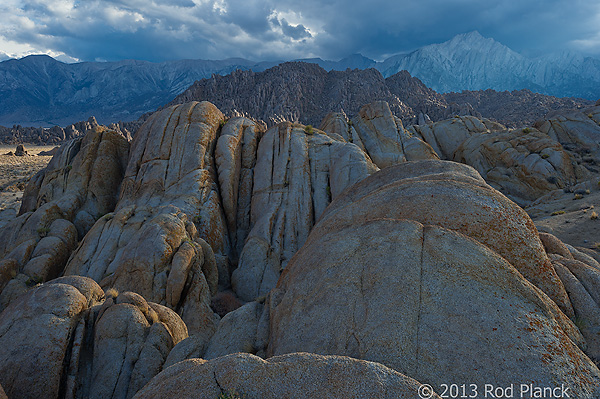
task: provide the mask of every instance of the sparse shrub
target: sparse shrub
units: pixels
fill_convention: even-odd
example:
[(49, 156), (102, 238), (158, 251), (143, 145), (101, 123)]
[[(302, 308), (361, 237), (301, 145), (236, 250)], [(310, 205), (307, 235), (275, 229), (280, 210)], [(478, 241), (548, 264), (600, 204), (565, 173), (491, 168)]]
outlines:
[(244, 344), (242, 350), (245, 353), (256, 354), (257, 351), (252, 342), (247, 342), (245, 343)]
[(591, 221), (592, 220), (594, 220), (598, 219), (598, 215), (597, 212), (593, 211), (590, 216)]
[(528, 128), (523, 128), (522, 131), (523, 133), (527, 133), (526, 134), (531, 132), (531, 129), (527, 127)]
[(265, 294), (263, 295), (261, 295), (255, 298), (255, 301), (259, 303), (264, 304), (267, 298), (267, 295)]
[(107, 299), (110, 298), (117, 298), (119, 294), (118, 290), (114, 288), (111, 288), (106, 291), (105, 295)]
[(115, 213), (108, 213), (104, 215), (101, 218), (102, 220), (107, 221), (111, 220), (113, 218), (114, 214)]
[(197, 215), (193, 217), (193, 222), (196, 224), (198, 224), (202, 222), (202, 217), (201, 215)]
[(573, 200), (578, 200), (583, 198), (583, 195), (578, 193), (574, 195)]
[(242, 306), (242, 302), (230, 291), (224, 291), (218, 293), (212, 298), (211, 303), (211, 307), (215, 313), (217, 313), (220, 317), (224, 317), (228, 313), (237, 309)]
[(551, 216), (555, 216), (565, 214), (565, 211), (563, 210), (558, 210), (560, 211), (556, 211), (551, 214)]
[(70, 164), (65, 167), (66, 172), (70, 172), (72, 169), (72, 164), (71, 166)]
[(585, 194), (590, 194), (590, 190), (588, 189), (586, 189), (585, 192)]
[(326, 186), (326, 191), (327, 195), (331, 201), (331, 189), (329, 185)]
[(25, 283), (26, 286), (30, 288), (35, 286), (41, 283), (42, 281), (42, 279), (38, 277), (30, 277)]
[(594, 115), (591, 113), (589, 113), (588, 116), (589, 118), (593, 118)]
[(312, 125), (306, 125), (304, 128), (304, 130), (307, 134), (312, 135), (314, 133), (314, 129), (313, 129)]
[(581, 317), (575, 317), (574, 322), (575, 326), (580, 330), (586, 327), (587, 323), (585, 319)]
[(541, 158), (544, 159), (550, 158), (549, 157), (549, 155), (545, 153), (543, 154), (541, 154)]
[(39, 237), (46, 237), (50, 230), (50, 228), (48, 227), (41, 227), (37, 229), (37, 233), (41, 236)]
[(226, 392), (222, 392), (217, 398), (218, 399), (243, 399), (243, 397), (238, 393), (234, 391), (230, 391)]

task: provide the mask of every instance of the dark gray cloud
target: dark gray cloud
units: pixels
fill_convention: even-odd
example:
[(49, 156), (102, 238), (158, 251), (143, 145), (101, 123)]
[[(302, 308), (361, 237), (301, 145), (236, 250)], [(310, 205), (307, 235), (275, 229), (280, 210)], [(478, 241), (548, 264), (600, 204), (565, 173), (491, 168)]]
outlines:
[(256, 60), (314, 57), (337, 59), (357, 52), (376, 59), (401, 52), (409, 51), (427, 44), (445, 41), (460, 33), (477, 30), (484, 36), (492, 37), (518, 51), (533, 54), (569, 49), (600, 55), (600, 4), (595, 0), (424, 0), (420, 1), (394, 0), (351, 1), (345, 0), (305, 0), (301, 2), (294, 0), (2, 0), (0, 7), (0, 52), (16, 55), (45, 52), (55, 56), (61, 54), (83, 60), (113, 60), (132, 58), (156, 61), (183, 58), (211, 58), (243, 57)]
[(274, 19), (272, 20), (281, 26), (283, 34), (291, 38), (296, 40), (300, 40), (304, 38), (308, 38), (313, 37), (309, 31), (306, 27), (301, 24), (294, 26), (289, 24), (285, 18), (282, 18), (281, 21)]

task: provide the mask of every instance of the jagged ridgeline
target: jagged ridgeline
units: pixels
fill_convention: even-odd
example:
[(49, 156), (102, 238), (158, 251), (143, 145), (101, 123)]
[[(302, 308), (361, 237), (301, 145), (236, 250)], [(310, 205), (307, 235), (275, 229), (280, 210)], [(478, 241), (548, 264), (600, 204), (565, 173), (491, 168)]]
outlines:
[[(457, 114), (469, 104), (485, 117), (513, 126), (532, 123), (556, 108), (574, 108), (575, 103), (586, 105), (597, 100), (600, 92), (600, 62), (594, 58), (568, 53), (528, 58), (489, 38), (485, 38), (476, 32), (458, 35), (445, 43), (429, 45), (406, 54), (395, 55), (382, 62), (377, 62), (356, 54), (336, 62), (313, 59), (303, 60), (317, 68), (313, 76), (301, 77), (302, 66), (287, 77), (279, 75), (290, 66), (267, 73), (272, 80), (264, 80), (252, 100), (246, 99), (245, 82), (255, 75), (238, 74), (222, 83), (215, 97), (187, 97), (183, 102), (209, 100), (228, 115), (231, 105), (222, 101), (235, 99), (235, 110), (269, 121), (269, 117), (299, 115), (299, 122), (316, 125), (329, 111), (339, 112), (339, 108), (322, 110), (323, 114), (312, 119), (319, 106), (342, 103), (343, 108), (351, 117), (364, 104), (379, 100), (387, 101), (396, 114), (407, 124), (409, 118), (398, 111), (390, 93), (395, 96), (418, 117), (419, 113), (429, 114), (432, 120), (437, 121)], [(241, 59), (209, 60), (179, 60), (156, 63), (137, 60), (64, 64), (48, 56), (38, 55), (0, 62), (0, 125), (49, 126), (65, 126), (94, 114), (102, 125), (118, 121), (131, 121), (167, 103), (195, 82), (215, 75), (226, 75), (238, 70), (250, 70), (259, 73), (275, 66), (281, 62), (259, 62)], [(383, 79), (399, 74), (396, 79), (408, 84), (398, 90), (390, 79), (385, 80), (387, 88), (382, 86)], [(442, 94), (473, 89), (472, 94), (453, 96)], [(260, 110), (251, 107), (262, 98), (269, 102)], [(409, 82), (406, 71), (421, 80)], [(450, 114), (443, 111), (448, 105), (455, 108)], [(579, 99), (559, 99), (551, 96), (574, 97)], [(223, 100), (221, 94), (237, 92)], [(428, 87), (441, 94), (436, 94), (424, 87), (421, 81)], [(300, 79), (307, 89), (297, 86)], [(329, 75), (324, 71), (341, 71)], [(269, 109), (276, 109), (276, 113), (268, 114)], [(487, 92), (488, 87), (499, 92)], [(354, 72), (355, 67), (366, 71)]]
[(436, 391), (445, 383), (510, 385), (567, 386), (575, 398), (597, 398), (600, 394), (599, 296), (600, 264), (585, 249), (569, 246), (550, 234), (540, 233), (522, 207), (560, 188), (581, 184), (594, 175), (600, 149), (593, 136), (600, 133), (600, 106), (542, 122), (536, 128), (512, 130), (489, 120), (467, 115), (407, 129), (385, 101), (364, 105), (350, 121), (343, 113), (329, 113), (318, 128), (284, 121), (268, 129), (248, 117), (228, 118), (211, 102), (190, 102), (169, 107), (150, 116), (131, 141), (116, 131), (98, 126), (61, 147), (48, 166), (28, 183), (19, 216), (0, 229), (0, 383), (9, 398), (122, 398), (195, 397), (302, 398), (311, 397), (378, 398), (417, 397), (421, 384), (431, 384)]
[(529, 126), (553, 110), (579, 108), (592, 105), (591, 101), (568, 98), (559, 98), (523, 90), (499, 93), (493, 90), (440, 94), (430, 88), (404, 70), (386, 78), (375, 69), (336, 71), (327, 71), (315, 64), (299, 62), (291, 62), (276, 66), (263, 72), (243, 71), (239, 70), (225, 76), (214, 75), (210, 78), (197, 81), (165, 107), (192, 101), (210, 101), (228, 115), (242, 114), (261, 119), (271, 126), (283, 120), (298, 121), (307, 124), (318, 125), (329, 112), (342, 112), (353, 118), (363, 105), (376, 101), (386, 101), (392, 111), (405, 125), (424, 124), (429, 121), (439, 121), (456, 115), (486, 117), (514, 127)]

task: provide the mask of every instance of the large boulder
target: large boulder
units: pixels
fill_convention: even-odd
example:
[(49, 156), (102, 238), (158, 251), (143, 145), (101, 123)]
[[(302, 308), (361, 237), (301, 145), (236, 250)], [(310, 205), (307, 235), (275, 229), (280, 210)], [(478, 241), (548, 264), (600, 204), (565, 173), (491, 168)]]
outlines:
[(553, 139), (568, 147), (568, 149), (575, 153), (579, 153), (582, 157), (593, 157), (596, 161), (600, 161), (600, 145), (598, 141), (598, 136), (600, 133), (600, 106), (595, 106), (587, 109), (567, 111), (558, 111), (546, 116), (546, 120), (537, 122), (536, 127)]
[(472, 116), (456, 116), (453, 118), (444, 120), (436, 123), (421, 125), (414, 125), (409, 127), (408, 131), (416, 137), (420, 138), (432, 147), (435, 152), (443, 159), (449, 160), (453, 160), (455, 152), (464, 141), (474, 135), (505, 131), (505, 127), (497, 123), (487, 119), (482, 119)]
[(220, 200), (213, 154), (217, 139), (217, 132), (223, 119), (222, 113), (212, 104), (205, 102), (171, 107), (151, 116), (137, 133), (131, 145), (131, 152), (115, 211), (98, 221), (72, 256), (64, 273), (88, 276), (99, 282), (104, 289), (113, 287), (121, 291), (137, 292), (149, 300), (168, 307), (178, 312), (188, 324), (190, 330), (211, 335), (219, 318), (210, 310), (210, 296), (216, 292), (218, 280), (217, 260), (213, 250), (223, 253), (228, 253), (229, 240)]
[(78, 378), (80, 394), (90, 398), (130, 398), (160, 372), (171, 349), (179, 342), (187, 337), (187, 328), (181, 319), (171, 310), (160, 305), (146, 302), (142, 296), (129, 292), (107, 300), (100, 309), (94, 325), (93, 358)]
[(359, 112), (351, 121), (347, 121), (345, 115), (340, 113), (329, 113), (321, 124), (321, 128), (328, 133), (339, 135), (347, 141), (355, 144), (368, 154), (375, 164), (381, 168), (396, 164), (400, 162), (427, 159), (440, 159), (431, 146), (405, 129), (401, 120), (393, 115), (387, 102), (379, 101), (361, 107)]
[[(165, 370), (155, 378), (134, 397), (138, 399), (176, 397), (181, 399), (192, 398), (242, 397), (247, 399), (310, 398), (332, 397), (341, 398), (398, 398), (415, 399), (419, 398), (420, 383), (380, 364), (338, 356), (322, 356), (305, 353), (296, 353), (288, 355), (275, 357), (265, 360), (249, 354), (234, 354), (209, 361), (194, 359), (181, 362)], [(425, 388), (424, 392), (430, 394), (429, 398), (440, 398)]]
[(569, 245), (562, 242), (553, 235), (546, 233), (540, 233), (540, 236), (556, 270), (564, 285), (574, 309), (574, 323), (580, 330), (587, 343), (586, 353), (596, 364), (600, 364), (600, 263), (590, 256)]
[(237, 352), (256, 353), (257, 332), (259, 324), (263, 311), (263, 305), (256, 302), (251, 302), (230, 313), (222, 318), (214, 335), (212, 336), (202, 357), (208, 360)]
[(407, 163), (391, 168), (387, 168), (351, 187), (323, 214), (320, 223), (324, 225), (329, 218), (348, 224), (379, 218), (410, 219), (428, 225), (436, 225), (457, 231), (478, 241), (490, 248), (506, 259), (526, 278), (545, 292), (567, 315), (572, 316), (573, 312), (564, 288), (544, 250), (537, 231), (529, 216), (518, 206), (503, 195), (486, 184), (473, 168), (465, 165), (444, 161), (420, 161)]
[(194, 224), (187, 219), (187, 215), (174, 206), (166, 206), (161, 208), (139, 207), (128, 207), (106, 216), (99, 220), (82, 242), (78, 250), (74, 252), (65, 270), (65, 275), (83, 275), (95, 279), (104, 289), (115, 288), (120, 291), (134, 291), (151, 301), (168, 307), (178, 312), (192, 330), (196, 332), (211, 335), (219, 319), (210, 308), (210, 297), (217, 290), (218, 273), (214, 255), (210, 246), (199, 237)]
[(16, 300), (0, 314), (0, 382), (10, 397), (21, 398), (130, 398), (161, 370), (171, 349), (178, 343), (187, 337), (187, 328), (177, 314), (165, 307), (147, 301), (137, 294), (129, 292), (119, 294), (112, 290), (106, 295), (92, 279), (78, 276), (71, 276), (57, 279), (39, 286)]
[(99, 217), (114, 210), (118, 197), (119, 188), (122, 181), (129, 153), (129, 144), (123, 136), (113, 131), (98, 127), (87, 132), (85, 136), (70, 141), (61, 146), (47, 167), (34, 176), (26, 188), (19, 214), (35, 211), (47, 203), (55, 203), (76, 226), (81, 238)]
[(268, 339), (269, 329), (267, 313), (264, 305), (257, 302), (251, 302), (227, 314), (221, 319), (215, 332), (209, 339), (198, 334), (192, 335), (179, 343), (171, 350), (163, 367), (165, 368), (184, 360), (198, 358), (208, 360), (235, 353), (249, 353), (264, 357)]
[[(334, 139), (322, 133), (288, 123), (282, 123), (266, 132), (259, 143), (253, 181), (249, 223), (252, 228), (244, 239), (245, 243), (241, 252), (238, 265), (232, 276), (232, 285), (237, 294), (245, 301), (251, 301), (269, 292), (275, 285), (281, 271), (305, 241), (311, 229), (329, 203), (348, 187), (363, 179), (378, 169), (359, 148), (340, 139)], [(236, 242), (241, 243), (241, 235)]]
[(125, 138), (114, 132), (98, 128), (89, 132), (84, 138), (71, 141), (62, 146), (47, 167), (31, 179), (25, 191), (19, 217), (6, 224), (0, 231), (0, 270), (7, 268), (7, 262), (17, 266), (9, 273), (15, 278), (3, 285), (0, 281), (0, 309), (35, 284), (58, 277), (63, 271), (70, 254), (75, 248), (79, 239), (83, 237), (98, 218), (114, 209), (117, 199), (119, 186), (123, 177), (129, 146)]
[[(64, 390), (69, 383), (69, 374), (77, 364), (77, 351), (72, 350), (81, 345), (88, 312), (91, 306), (97, 304), (104, 294), (98, 285), (88, 279), (79, 277), (74, 280), (41, 285), (15, 301), (0, 314), (0, 382), (10, 398), (57, 398), (59, 393)], [(72, 359), (67, 355), (72, 353)]]
[[(351, 188), (329, 207), (303, 247), (284, 271), (272, 296), (268, 356), (301, 351), (342, 355), (378, 362), (434, 387), (449, 383), (505, 386), (532, 383), (539, 386), (569, 386), (576, 397), (596, 397), (600, 392), (600, 371), (583, 351), (586, 342), (578, 329), (550, 298), (523, 276), (531, 265), (516, 255), (537, 242), (538, 248), (527, 255), (530, 262), (538, 261), (538, 282), (552, 294), (560, 292), (548, 288), (564, 289), (560, 280), (554, 281), (547, 276), (555, 272), (531, 223), (519, 208), (482, 182), (471, 168), (460, 165), (429, 161), (407, 164), (383, 170)], [(572, 311), (568, 299), (559, 295), (559, 303)]]
[(280, 300), (272, 310), (269, 356), (302, 351), (323, 354), (337, 354), (378, 362), (434, 387), (446, 383), (506, 386), (533, 383), (537, 386), (569, 386), (577, 397), (594, 397), (600, 394), (600, 371), (577, 345), (583, 346), (583, 340), (578, 330), (548, 297), (530, 283), (509, 263), (489, 248), (459, 233), (435, 226), (426, 226), (414, 221), (387, 219), (377, 219), (335, 229), (314, 230), (309, 240), (284, 273), (277, 288), (280, 292)]
[(577, 163), (576, 159), (571, 156), (555, 138), (533, 128), (509, 130), (502, 125), (492, 121), (471, 116), (457, 116), (451, 119), (424, 125), (416, 125), (408, 128), (411, 133), (427, 142), (444, 159), (467, 164), (475, 168), (488, 183), (521, 205), (526, 205), (553, 190), (571, 186), (589, 177), (588, 171)]
[(527, 204), (554, 190), (572, 186), (587, 177), (589, 173), (575, 162), (559, 143), (545, 134), (534, 129), (527, 128), (503, 132), (473, 135), (467, 139), (456, 149), (453, 160), (473, 166), (484, 178), (491, 185), (522, 205)]

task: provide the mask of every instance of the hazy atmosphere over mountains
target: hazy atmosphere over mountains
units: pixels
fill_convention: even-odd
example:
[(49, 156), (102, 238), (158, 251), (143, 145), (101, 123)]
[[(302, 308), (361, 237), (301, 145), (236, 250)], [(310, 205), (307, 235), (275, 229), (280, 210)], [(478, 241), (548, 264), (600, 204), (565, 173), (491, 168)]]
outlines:
[[(578, 97), (595, 101), (600, 95), (600, 4), (591, 0), (507, 1), (498, 2), (425, 0), (418, 2), (377, 0), (368, 3), (337, 0), (326, 2), (311, 0), (302, 2), (265, 0), (155, 0), (146, 3), (133, 0), (82, 1), (74, 0), (7, 0), (0, 3), (0, 60), (10, 60), (0, 64), (0, 125), (19, 124), (37, 126), (66, 125), (95, 115), (100, 123), (132, 120), (169, 102), (197, 80), (210, 77), (214, 73), (224, 75), (237, 69), (263, 71), (284, 61), (301, 60), (317, 63), (326, 70), (377, 68), (385, 78), (405, 69), (438, 93), (467, 90), (528, 90), (559, 97)], [(42, 53), (64, 63), (41, 57), (22, 58)]]
[[(94, 115), (102, 123), (134, 120), (144, 113), (150, 112), (167, 103), (197, 80), (208, 78), (213, 74), (226, 75), (238, 69), (259, 72), (277, 65), (277, 61), (259, 61), (236, 58), (218, 61), (198, 60), (185, 60), (154, 63), (145, 61), (91, 62), (68, 64), (57, 61), (47, 56), (31, 56), (18, 60), (0, 62), (0, 125), (11, 126), (15, 124), (38, 126), (65, 125)], [(594, 100), (600, 96), (600, 60), (566, 52), (557, 55), (532, 58), (523, 56), (491, 38), (485, 38), (476, 31), (456, 36), (447, 42), (426, 46), (410, 53), (393, 56), (380, 63), (358, 54), (346, 57), (338, 61), (325, 61), (319, 58), (301, 60), (318, 64), (326, 70), (336, 70), (376, 68), (385, 79), (405, 69), (421, 80), (425, 85), (441, 93), (491, 89), (500, 91), (526, 89), (539, 93), (560, 97), (577, 97)], [(366, 102), (390, 99), (384, 96), (365, 97)], [(194, 100), (218, 101), (216, 97), (194, 98)], [(342, 105), (333, 111), (351, 111)], [(300, 120), (313, 123), (300, 113)]]

